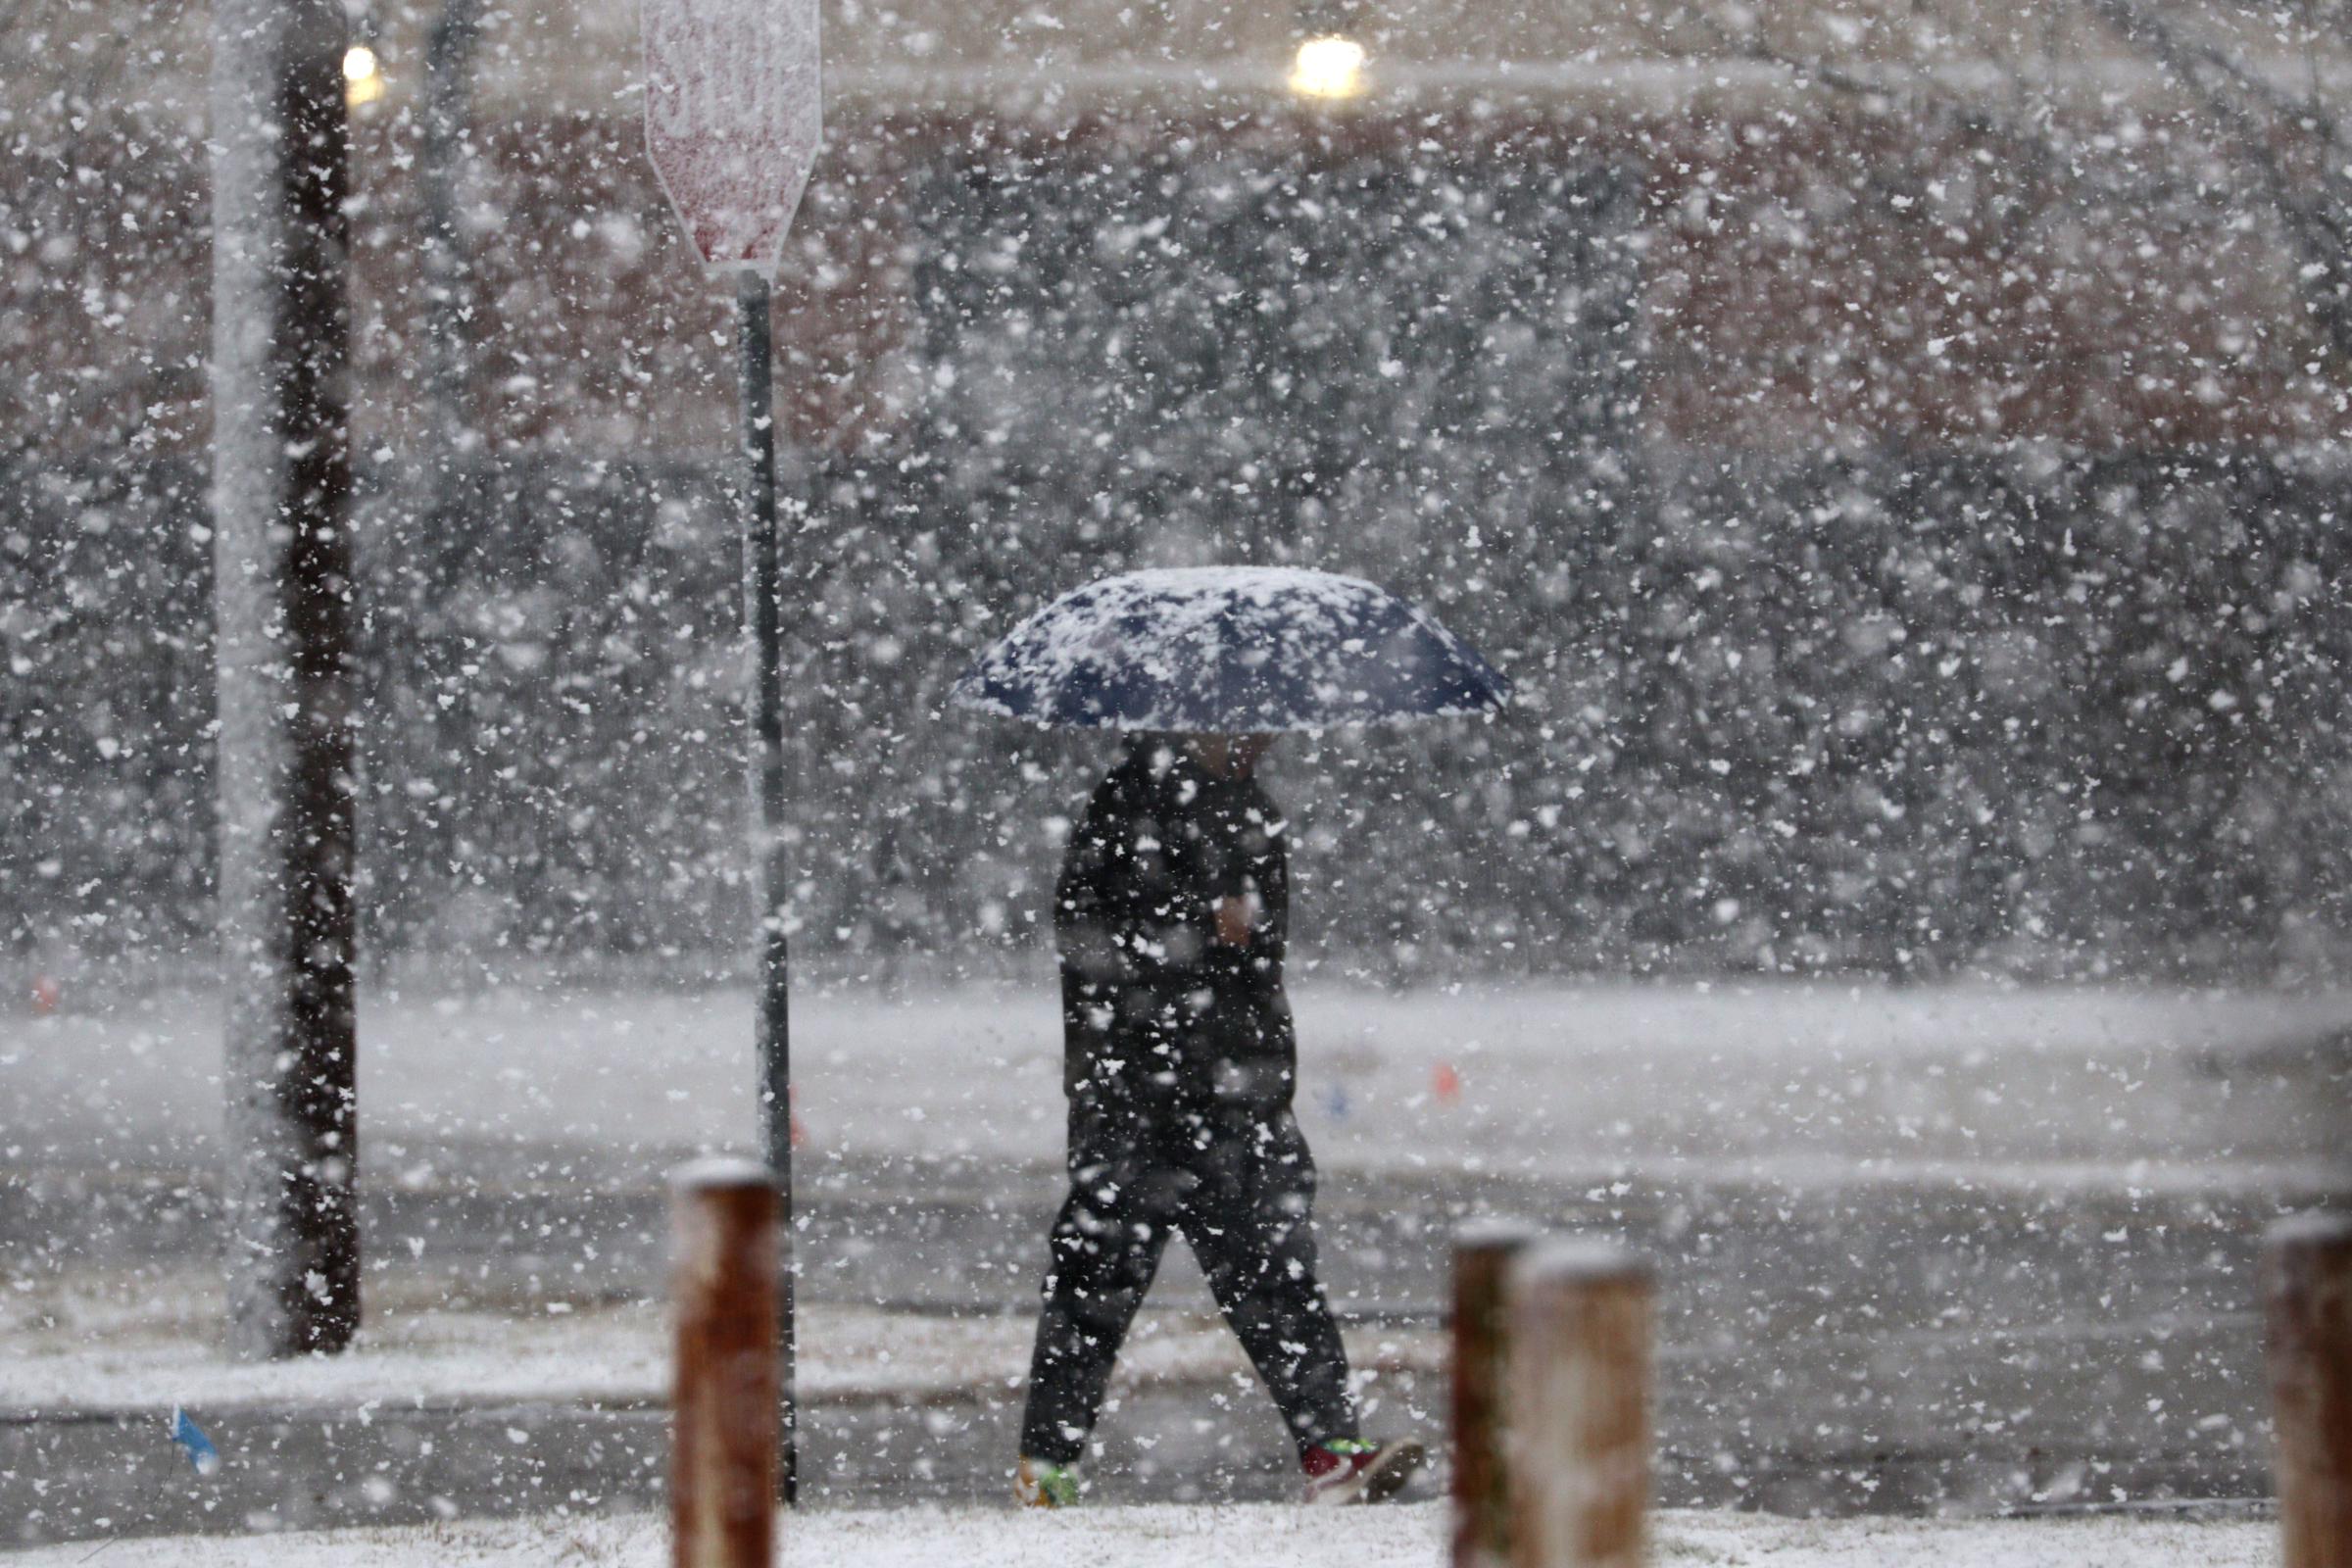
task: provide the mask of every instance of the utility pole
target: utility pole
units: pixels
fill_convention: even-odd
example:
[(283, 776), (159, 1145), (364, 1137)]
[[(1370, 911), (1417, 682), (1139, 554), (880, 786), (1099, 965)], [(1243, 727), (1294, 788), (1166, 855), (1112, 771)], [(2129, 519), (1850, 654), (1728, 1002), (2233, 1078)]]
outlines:
[(345, 1348), (360, 1324), (354, 992), (355, 778), (346, 192), (350, 145), (342, 70), (349, 25), (338, 0), (215, 0), (212, 115), (214, 201), (213, 367), (220, 920), (224, 1014), (225, 1176), (231, 1342), (238, 1354), (260, 1359)]

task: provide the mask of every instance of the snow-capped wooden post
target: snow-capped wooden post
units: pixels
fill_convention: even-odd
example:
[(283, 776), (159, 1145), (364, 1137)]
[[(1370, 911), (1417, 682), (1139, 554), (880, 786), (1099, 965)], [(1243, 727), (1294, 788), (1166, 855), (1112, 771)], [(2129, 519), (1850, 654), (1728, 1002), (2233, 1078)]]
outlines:
[(2352, 1568), (2352, 1213), (2310, 1213), (2278, 1221), (2268, 1234), (2264, 1273), (2284, 1568)]
[(1454, 1232), (1451, 1330), (1452, 1562), (1455, 1568), (1500, 1568), (1509, 1561), (1509, 1498), (1500, 1419), (1505, 1351), (1505, 1278), (1511, 1259), (1543, 1233), (1530, 1223), (1507, 1219), (1484, 1219), (1464, 1225)]
[(685, 1166), (673, 1175), (675, 1257), (672, 1290), (676, 1326), (672, 1472), (672, 1559), (674, 1568), (769, 1568), (773, 1562), (778, 1446), (778, 1187), (768, 1170), (746, 1160), (711, 1160)]
[(1506, 1271), (1504, 1418), (1511, 1562), (1515, 1568), (1634, 1568), (1642, 1562), (1648, 1488), (1651, 1281), (1645, 1268), (1611, 1246), (1588, 1241), (1557, 1240), (1527, 1247)]

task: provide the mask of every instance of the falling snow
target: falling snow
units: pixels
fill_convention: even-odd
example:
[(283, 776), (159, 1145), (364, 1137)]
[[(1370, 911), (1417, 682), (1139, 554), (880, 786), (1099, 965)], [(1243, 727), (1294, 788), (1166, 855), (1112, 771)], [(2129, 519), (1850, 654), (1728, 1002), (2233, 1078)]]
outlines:
[[(1779, 1564), (2269, 1561), (2276, 1480), (2259, 1281), (2274, 1221), (2352, 1201), (2352, 739), (2342, 696), (2352, 658), (2352, 166), (2344, 1), (2027, 0), (1540, 7), (1495, 0), (971, 6), (587, 0), (49, 0), (0, 17), (0, 1543), (36, 1562), (264, 1564), (332, 1551), (363, 1563), (660, 1559), (670, 1400), (669, 1170), (756, 1152), (760, 915), (789, 943), (804, 1560), (1433, 1561), (1446, 1535), (1453, 1227), (1511, 1214), (1639, 1254), (1658, 1282), (1650, 1476), (1660, 1558)], [(1102, 1177), (1100, 1105), (1065, 1103), (1065, 1034), (1214, 1030), (1245, 978), (1296, 1024), (1290, 1098), (1225, 1129), (1288, 1186), (1262, 1220), (1329, 1300), (1365, 1428), (1437, 1450), (1402, 1508), (1302, 1523), (1298, 1455), (1198, 1267), (1173, 1248), (1083, 1445), (1080, 1520), (1006, 1514), (1044, 1284), (1079, 1239), (1225, 1227), (1208, 1208), (1086, 1209), (1215, 1179), (1182, 1152)], [(774, 262), (773, 324), (783, 811), (756, 834), (736, 288), (697, 241)], [(1073, 846), (1132, 872), (1112, 940), (1117, 987), (1058, 990)], [(1108, 834), (1089, 801), (1125, 740), (1159, 734), (1167, 792)], [(1276, 733), (1246, 828), (1204, 817), (1224, 732)]]

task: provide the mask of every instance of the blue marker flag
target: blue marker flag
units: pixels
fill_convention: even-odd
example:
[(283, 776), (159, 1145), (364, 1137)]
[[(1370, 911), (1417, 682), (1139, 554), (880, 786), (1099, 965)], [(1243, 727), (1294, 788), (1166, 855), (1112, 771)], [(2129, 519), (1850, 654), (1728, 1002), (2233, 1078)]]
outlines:
[(181, 1407), (174, 1405), (171, 1415), (170, 1436), (186, 1453), (199, 1475), (210, 1476), (220, 1469), (222, 1461), (219, 1451), (203, 1431), (189, 1418)]

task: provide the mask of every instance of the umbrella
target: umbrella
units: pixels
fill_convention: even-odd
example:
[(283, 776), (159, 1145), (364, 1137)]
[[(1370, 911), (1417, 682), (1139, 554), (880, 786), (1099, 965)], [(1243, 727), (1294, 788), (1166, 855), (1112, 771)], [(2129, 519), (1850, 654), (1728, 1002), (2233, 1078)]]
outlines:
[(1298, 568), (1210, 567), (1145, 570), (1102, 579), (1060, 596), (998, 641), (956, 682), (949, 697), (958, 706), (1054, 727), (1233, 733), (1314, 730), (1338, 725), (1495, 710), (1507, 700), (1509, 684), (1469, 646), (1423, 612), (1363, 579)]

